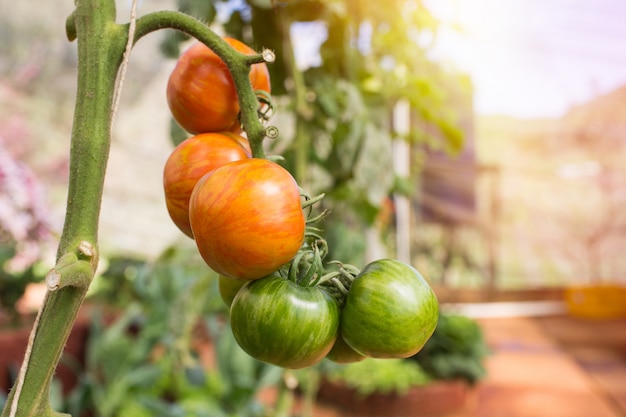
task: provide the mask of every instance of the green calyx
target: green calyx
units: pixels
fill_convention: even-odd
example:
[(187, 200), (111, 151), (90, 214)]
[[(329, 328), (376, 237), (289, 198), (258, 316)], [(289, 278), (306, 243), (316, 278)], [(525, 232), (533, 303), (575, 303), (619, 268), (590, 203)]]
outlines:
[(322, 220), (328, 213), (326, 209), (317, 215), (313, 211), (313, 206), (323, 200), (324, 194), (312, 197), (301, 190), (301, 194), (304, 200), (302, 207), (305, 213), (307, 225), (305, 235), (305, 240), (300, 250), (291, 262), (278, 271), (279, 275), (304, 287), (320, 286), (342, 307), (345, 303), (346, 298), (353, 281), (360, 271), (357, 267), (337, 261), (324, 261), (329, 252), (327, 242), (322, 236), (322, 231), (314, 225)]

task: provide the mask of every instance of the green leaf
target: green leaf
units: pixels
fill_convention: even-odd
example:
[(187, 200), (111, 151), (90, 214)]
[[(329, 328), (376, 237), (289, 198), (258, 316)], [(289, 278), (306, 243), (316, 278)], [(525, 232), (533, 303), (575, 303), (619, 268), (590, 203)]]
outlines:
[(189, 137), (189, 134), (183, 129), (180, 126), (173, 118), (170, 118), (170, 124), (169, 122), (170, 130), (170, 138), (173, 145), (176, 146), (182, 142)]
[(438, 325), (433, 335), (420, 352), (413, 357), (425, 370), (435, 378), (447, 379), (452, 378), (462, 378), (471, 383), (476, 382), (486, 374), (483, 364), (483, 360), (489, 351), (483, 337), (482, 330), (476, 322), (465, 316), (449, 314), (440, 314)]
[(151, 410), (146, 407), (141, 403), (133, 399), (128, 399), (130, 400), (124, 402), (120, 408), (117, 413), (117, 417), (151, 417), (154, 415)]

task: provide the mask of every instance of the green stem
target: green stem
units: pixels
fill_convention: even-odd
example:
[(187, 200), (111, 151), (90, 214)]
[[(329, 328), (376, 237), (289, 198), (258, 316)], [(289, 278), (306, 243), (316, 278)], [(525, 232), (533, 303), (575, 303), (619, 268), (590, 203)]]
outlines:
[(294, 392), (297, 382), (292, 372), (286, 371), (283, 376), (278, 388), (278, 396), (276, 404), (274, 408), (274, 415), (277, 417), (291, 417), (295, 398)]
[[(67, 259), (75, 256), (79, 266), (75, 273), (80, 275), (79, 279), (73, 279), (70, 273), (66, 279), (72, 284), (61, 287), (56, 291), (47, 293), (39, 318), (32, 332), (32, 344), (27, 352), (16, 386), (12, 389), (5, 408), (1, 417), (44, 416), (57, 416), (61, 414), (52, 410), (49, 404), (49, 389), (51, 380), (97, 265), (97, 251), (96, 246), (101, 199), (110, 142), (110, 116), (117, 72), (121, 61), (126, 39), (124, 29), (115, 23), (115, 2), (111, 0), (77, 1), (76, 10), (68, 20), (68, 34), (78, 38), (78, 63), (77, 93), (70, 151), (70, 172), (66, 216), (57, 254), (59, 265), (64, 268)], [(84, 264), (89, 266), (86, 277)]]
[(247, 56), (235, 50), (223, 39), (211, 30), (202, 22), (191, 16), (175, 11), (159, 11), (142, 16), (137, 20), (135, 36), (135, 43), (144, 36), (156, 30), (167, 28), (181, 31), (195, 38), (209, 47), (225, 62), (230, 71), (233, 78), (238, 95), (241, 112), (241, 120), (251, 146), (253, 157), (264, 158), (265, 154), (262, 145), (263, 140), (266, 135), (266, 129), (259, 120), (258, 113), (259, 105), (258, 100), (249, 80), (250, 64), (264, 62), (263, 55)]
[(319, 390), (320, 382), (320, 371), (316, 368), (308, 368), (302, 372), (306, 372), (306, 376), (304, 379), (305, 383), (302, 384), (303, 399), (301, 417), (314, 417), (314, 408)]

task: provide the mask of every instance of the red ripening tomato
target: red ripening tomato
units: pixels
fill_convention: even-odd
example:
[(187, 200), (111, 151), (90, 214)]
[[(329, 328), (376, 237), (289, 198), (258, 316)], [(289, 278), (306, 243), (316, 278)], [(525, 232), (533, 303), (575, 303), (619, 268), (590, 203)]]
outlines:
[(180, 230), (188, 236), (193, 238), (191, 227), (189, 223), (189, 201), (194, 185), (207, 173), (221, 166), (233, 161), (249, 158), (251, 156), (249, 144), (245, 138), (229, 132), (221, 132), (217, 133), (206, 133), (193, 136), (180, 143), (172, 152), (164, 167), (163, 182), (167, 209), (173, 221)]
[(305, 218), (301, 207), (299, 187), (293, 177), (280, 165), (265, 159), (252, 158), (229, 163), (204, 176), (196, 185), (190, 198), (190, 222), (198, 249), (205, 262), (215, 271), (230, 278), (253, 280), (269, 275), (293, 258), (303, 243), (305, 228)]
[[(174, 118), (182, 128), (193, 134), (229, 130), (238, 124), (238, 116), (240, 109), (236, 89), (231, 75), (225, 63), (212, 50), (202, 43), (197, 42), (182, 54), (170, 76), (167, 86), (167, 99), (169, 107)], [(258, 63), (251, 66), (249, 77), (253, 90), (264, 90), (269, 94), (271, 90), (268, 67), (265, 63)], [(257, 52), (235, 39), (224, 38), (232, 47), (243, 54), (252, 55)]]

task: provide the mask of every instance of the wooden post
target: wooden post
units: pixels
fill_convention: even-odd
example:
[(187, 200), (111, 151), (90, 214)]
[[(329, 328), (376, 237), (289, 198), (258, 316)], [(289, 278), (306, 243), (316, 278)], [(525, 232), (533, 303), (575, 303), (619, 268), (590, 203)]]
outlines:
[[(400, 177), (408, 177), (410, 174), (410, 147), (406, 138), (410, 129), (410, 105), (407, 100), (401, 99), (396, 104), (393, 111), (393, 129), (398, 137), (393, 142), (393, 162), (395, 174)], [(408, 197), (396, 194), (394, 197), (396, 213), (396, 256), (398, 260), (406, 263), (411, 264), (411, 226), (411, 205)]]

